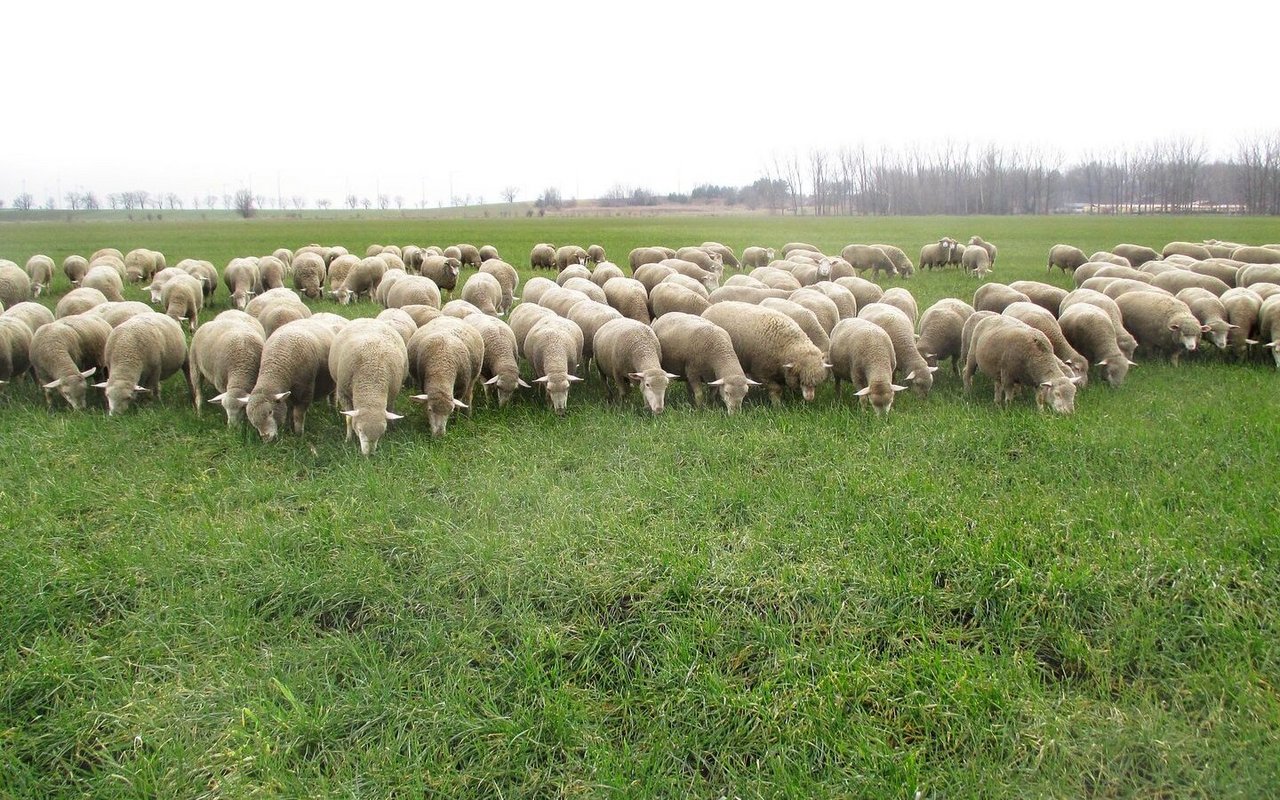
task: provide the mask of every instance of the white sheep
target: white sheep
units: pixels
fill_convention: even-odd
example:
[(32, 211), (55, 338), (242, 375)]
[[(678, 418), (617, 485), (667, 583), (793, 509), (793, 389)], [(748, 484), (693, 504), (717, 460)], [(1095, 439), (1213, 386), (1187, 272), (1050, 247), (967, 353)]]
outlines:
[(15, 263), (11, 261), (0, 259), (0, 308), (6, 308), (32, 298), (31, 280), (25, 271)]
[(879, 415), (887, 415), (891, 410), (895, 394), (908, 388), (894, 384), (892, 379), (897, 366), (894, 344), (888, 333), (880, 326), (865, 319), (849, 318), (840, 321), (832, 331), (830, 357), (837, 401), (840, 397), (843, 381), (849, 381), (855, 388), (854, 394), (864, 405), (869, 403)]
[(964, 374), (966, 391), (971, 387), (973, 373), (979, 369), (995, 383), (995, 403), (1007, 405), (1014, 397), (1019, 387), (1025, 386), (1033, 389), (1038, 409), (1050, 404), (1054, 411), (1066, 415), (1073, 413), (1077, 382), (1065, 374), (1048, 338), (1041, 332), (1011, 317), (998, 315), (981, 320), (976, 327)]
[(704, 403), (705, 387), (710, 386), (717, 389), (729, 415), (739, 412), (750, 387), (762, 384), (747, 377), (733, 348), (732, 340), (724, 329), (702, 317), (673, 311), (654, 321), (653, 327), (661, 345), (661, 366), (670, 374), (681, 375), (687, 383), (690, 399), (696, 409)]
[(99, 264), (90, 268), (81, 282), (81, 288), (88, 288), (99, 289), (108, 300), (115, 301), (123, 301), (123, 283), (116, 271), (110, 266)]
[(516, 339), (517, 351), (521, 357), (528, 357), (524, 347), (529, 332), (540, 320), (558, 316), (552, 310), (534, 303), (524, 302), (516, 306), (509, 318), (509, 324)]
[(323, 296), (327, 276), (327, 272), (323, 258), (314, 253), (299, 253), (293, 259), (293, 282), (294, 288), (309, 298), (318, 299)]
[(758, 303), (761, 307), (771, 309), (785, 314), (796, 322), (812, 342), (824, 355), (828, 352), (830, 345), (829, 336), (821, 323), (815, 314), (803, 306), (788, 299), (776, 298), (767, 298)]
[(18, 319), (28, 326), (33, 334), (41, 327), (54, 321), (55, 319), (53, 312), (46, 306), (30, 301), (23, 301), (3, 310), (2, 316)]
[(73, 287), (78, 286), (88, 268), (88, 260), (81, 256), (73, 254), (68, 256), (64, 259), (62, 267), (64, 274), (69, 282)]
[(253, 318), (220, 315), (198, 329), (192, 337), (188, 363), (189, 380), (193, 393), (193, 404), (198, 415), (202, 413), (203, 400), (201, 389), (202, 380), (214, 386), (218, 393), (208, 401), (222, 407), (226, 415), (228, 427), (238, 424), (245, 407), (240, 401), (248, 398), (257, 381), (265, 339), (264, 330)]
[(640, 387), (646, 405), (653, 414), (660, 414), (664, 409), (666, 391), (671, 380), (680, 377), (662, 369), (661, 346), (657, 335), (651, 327), (635, 320), (619, 318), (606, 323), (597, 330), (593, 344), (595, 364), (604, 382), (607, 396), (620, 401), (627, 397), (633, 382)]
[(884, 294), (883, 288), (873, 282), (856, 276), (834, 278), (833, 283), (850, 291), (855, 297), (857, 308), (860, 309), (864, 306), (878, 301)]
[(1062, 332), (1073, 347), (1092, 364), (1103, 369), (1102, 375), (1111, 387), (1118, 388), (1123, 382), (1130, 367), (1136, 366), (1118, 347), (1114, 323), (1105, 310), (1087, 303), (1076, 303), (1066, 308), (1058, 319)]
[(480, 267), (480, 273), (492, 275), (498, 282), (501, 288), (501, 299), (497, 306), (500, 315), (509, 312), (514, 302), (515, 292), (519, 285), (519, 276), (517, 270), (511, 265), (497, 258), (491, 258), (483, 262)]
[(257, 264), (250, 259), (242, 258), (231, 259), (223, 272), (223, 280), (229, 291), (231, 301), (235, 308), (244, 310), (248, 303), (260, 290), (260, 277)]
[(963, 324), (976, 312), (973, 307), (956, 298), (944, 298), (925, 310), (919, 320), (919, 336), (915, 346), (928, 365), (936, 367), (942, 359), (951, 358), (952, 374), (958, 376), (961, 357)]
[(1266, 298), (1260, 306), (1258, 319), (1259, 331), (1259, 338), (1263, 343), (1263, 347), (1271, 350), (1276, 369), (1280, 369), (1280, 294), (1275, 294)]
[(407, 345), (412, 336), (417, 330), (419, 326), (411, 315), (401, 309), (395, 308), (387, 308), (378, 314), (376, 318), (391, 325), (395, 328)]
[(161, 301), (166, 308), (166, 314), (178, 321), (186, 320), (191, 330), (195, 331), (199, 326), (199, 314), (203, 305), (203, 286), (198, 279), (185, 273), (183, 273), (168, 280), (161, 290)]
[(506, 322), (488, 315), (478, 314), (465, 317), (463, 321), (477, 330), (481, 335), (484, 345), (483, 362), (480, 377), (487, 398), (491, 388), (496, 391), (499, 407), (507, 406), (518, 388), (532, 388), (520, 375), (518, 348), (514, 332)]
[(421, 393), (411, 396), (411, 400), (424, 406), (432, 436), (444, 436), (448, 420), (455, 409), (470, 410), (474, 388), (483, 368), (485, 349), (484, 337), (478, 329), (461, 320), (450, 317), (441, 317), (415, 332), (408, 345), (409, 373)]
[(1088, 289), (1076, 289), (1064, 297), (1059, 309), (1059, 318), (1070, 306), (1082, 303), (1092, 305), (1104, 311), (1112, 322), (1116, 332), (1117, 345), (1127, 358), (1131, 360), (1137, 347), (1137, 343), (1124, 327), (1119, 307), (1113, 299), (1100, 292)]
[(531, 366), (534, 377), (533, 383), (543, 385), (556, 415), (563, 415), (567, 408), (568, 393), (572, 383), (583, 380), (575, 374), (581, 359), (583, 344), (582, 330), (572, 321), (557, 316), (545, 318), (536, 322), (528, 332), (523, 345), (523, 351)]
[[(392, 411), (399, 391), (408, 373), (408, 353), (404, 341), (393, 326), (383, 321), (365, 318), (354, 320), (335, 334), (329, 354), (329, 372), (333, 376), (338, 409), (344, 418), (347, 442), (354, 431), (358, 439), (362, 455), (371, 455), (376, 449), (390, 421), (404, 418)], [(385, 262), (376, 257), (367, 260), (376, 260), (385, 267)]]
[(104, 350), (112, 329), (104, 320), (93, 315), (83, 314), (67, 317), (43, 326), (32, 335), (29, 358), (37, 380), (45, 392), (47, 402), (51, 408), (55, 389), (75, 410), (84, 410), (88, 378), (92, 378), (97, 369), (105, 367)]
[(424, 276), (411, 276), (396, 280), (386, 294), (385, 302), (388, 308), (400, 308), (411, 305), (424, 305), (439, 309), (441, 305), (441, 295), (439, 289), (432, 279)]
[(893, 342), (898, 371), (904, 373), (903, 382), (909, 382), (920, 397), (927, 397), (933, 385), (933, 373), (937, 371), (937, 366), (930, 366), (917, 349), (913, 325), (907, 315), (897, 307), (881, 303), (873, 303), (859, 309), (858, 318), (872, 322), (885, 329)]
[(590, 280), (597, 285), (603, 288), (608, 281), (617, 278), (624, 278), (625, 274), (617, 265), (606, 261), (600, 261), (592, 271), (590, 276)]
[(145, 303), (138, 301), (108, 301), (108, 302), (95, 306), (87, 312), (100, 317), (113, 328), (117, 327), (126, 321), (136, 316), (151, 313), (155, 310)]
[(574, 304), (568, 312), (567, 317), (581, 328), (584, 342), (582, 358), (584, 366), (592, 360), (594, 350), (593, 346), (595, 335), (599, 328), (611, 320), (624, 318), (620, 312), (606, 304), (588, 299)]
[(106, 381), (94, 385), (105, 390), (109, 415), (124, 414), (137, 392), (147, 392), (159, 399), (161, 395), (161, 382), (181, 369), (187, 358), (186, 342), (180, 326), (174, 319), (164, 314), (149, 312), (134, 317), (113, 329), (106, 342), (104, 356), (108, 377)]
[(59, 300), (55, 308), (55, 318), (62, 318), (82, 313), (96, 306), (109, 302), (106, 296), (99, 290), (85, 287), (79, 287), (68, 292)]
[[(388, 268), (387, 261), (377, 256), (363, 258), (349, 269), (342, 282), (333, 292), (334, 297), (341, 305), (346, 305), (364, 296), (371, 299)], [(329, 277), (333, 281), (332, 269)]]
[(275, 332), (264, 344), (257, 381), (247, 398), (242, 398), (237, 402), (246, 407), (247, 418), (265, 442), (273, 441), (283, 427), (287, 416), (291, 415), (293, 432), (303, 434), (306, 412), (315, 398), (329, 395), (335, 386), (329, 369), (329, 354), (336, 331), (324, 322), (312, 318), (288, 323)]
[(1202, 325), (1202, 329), (1208, 335), (1215, 346), (1222, 350), (1227, 348), (1229, 335), (1234, 326), (1228, 321), (1226, 307), (1217, 296), (1208, 290), (1197, 287), (1190, 287), (1177, 292), (1176, 297), (1185, 303)]
[(781, 404), (783, 387), (799, 389), (805, 402), (815, 399), (817, 387), (826, 380), (829, 367), (822, 352), (809, 338), (796, 322), (781, 312), (745, 303), (725, 302), (711, 305), (701, 316), (726, 330), (745, 373), (766, 386), (771, 400), (776, 405)]
[(483, 313), (493, 316), (499, 316), (503, 295), (502, 285), (497, 278), (490, 274), (482, 272), (477, 272), (469, 277), (462, 287), (461, 298), (479, 308)]
[(25, 373), (30, 368), (30, 351), (32, 339), (32, 329), (23, 321), (15, 317), (0, 315), (0, 385), (6, 384)]
[(1056, 356), (1070, 368), (1072, 374), (1079, 377), (1078, 385), (1083, 388), (1087, 382), (1089, 362), (1072, 347), (1064, 335), (1055, 316), (1043, 308), (1031, 302), (1021, 302), (1012, 304), (1004, 309), (1003, 314), (1019, 320), (1044, 333), (1050, 341)]
[(655, 319), (661, 318), (664, 314), (676, 312), (700, 315), (710, 304), (706, 298), (685, 286), (667, 281), (663, 281), (653, 288), (649, 295), (649, 300)]
[(55, 266), (53, 261), (48, 255), (37, 254), (30, 257), (25, 264), (25, 269), (31, 282), (32, 296), (38, 298), (45, 288), (49, 287), (53, 279)]
[(1207, 331), (1207, 327), (1202, 327), (1185, 303), (1171, 296), (1149, 292), (1131, 292), (1114, 298), (1121, 312), (1123, 325), (1135, 339), (1144, 352), (1169, 352), (1173, 366), (1177, 365), (1182, 351), (1196, 351), (1201, 334)]

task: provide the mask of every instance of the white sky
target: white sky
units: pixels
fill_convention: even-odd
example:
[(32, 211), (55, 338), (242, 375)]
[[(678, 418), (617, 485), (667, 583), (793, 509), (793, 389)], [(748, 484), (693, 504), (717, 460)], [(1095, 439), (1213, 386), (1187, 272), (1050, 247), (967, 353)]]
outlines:
[(1280, 104), (1273, 95), (1280, 64), (1269, 43), (1280, 17), (1276, 4), (1224, 0), (1210, 4), (1077, 0), (1067, 3), (769, 2), (629, 2), (285, 3), (13, 2), (4, 9), (5, 119), (0, 125), (0, 197), (7, 202), (25, 187), (38, 202), (69, 189), (175, 191), (186, 201), (252, 184), (255, 193), (329, 199), (338, 207), (346, 194), (403, 196), (413, 206), (424, 191), (431, 207), (453, 194), (497, 202), (503, 186), (519, 186), (519, 199), (532, 199), (548, 185), (568, 196), (595, 197), (617, 183), (665, 192), (705, 183), (738, 184), (753, 182), (773, 156), (856, 143), (932, 145), (948, 139), (1057, 148), (1070, 158), (1090, 149), (1134, 145), (1171, 136), (1199, 136), (1215, 157), (1231, 155), (1240, 137), (1280, 128)]

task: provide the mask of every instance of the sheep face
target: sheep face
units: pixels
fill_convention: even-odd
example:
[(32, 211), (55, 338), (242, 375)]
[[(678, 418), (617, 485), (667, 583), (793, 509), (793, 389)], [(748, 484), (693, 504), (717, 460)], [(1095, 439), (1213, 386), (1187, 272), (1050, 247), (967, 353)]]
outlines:
[(913, 371), (906, 376), (906, 380), (911, 382), (916, 394), (922, 399), (927, 397), (931, 391), (933, 380), (933, 373), (937, 371), (938, 367), (934, 366), (928, 366)]
[(652, 413), (658, 414), (663, 412), (665, 405), (665, 394), (671, 379), (678, 377), (660, 370), (653, 369), (643, 372), (628, 373), (629, 380), (640, 387), (646, 404)]
[(1202, 326), (1192, 317), (1188, 316), (1184, 319), (1176, 319), (1170, 323), (1169, 328), (1172, 334), (1175, 348), (1179, 343), (1188, 351), (1193, 351), (1197, 349), (1202, 330)]
[(1124, 381), (1127, 375), (1128, 370), (1134, 364), (1126, 357), (1114, 357), (1116, 358), (1106, 359), (1098, 363), (1098, 366), (1102, 368), (1104, 378), (1112, 388), (1118, 388)]
[(243, 291), (231, 294), (231, 299), (236, 308), (237, 309), (243, 311), (252, 297), (255, 293), (251, 291)]
[(126, 381), (109, 381), (95, 384), (95, 387), (104, 389), (106, 394), (109, 416), (117, 416), (126, 412), (135, 394), (150, 392), (147, 388), (137, 384), (131, 385)]
[(830, 365), (823, 362), (820, 357), (807, 357), (796, 362), (783, 365), (787, 386), (792, 389), (798, 389), (807, 403), (815, 399), (817, 386), (826, 380)]
[(235, 396), (225, 392), (207, 400), (208, 402), (222, 406), (227, 418), (227, 423), (229, 427), (237, 426), (244, 415), (247, 397), (241, 394)]
[(369, 456), (375, 452), (382, 437), (385, 433), (390, 420), (403, 418), (384, 409), (372, 410), (364, 409), (341, 412), (347, 417), (348, 424), (355, 432), (358, 438), (362, 455)]
[(1068, 415), (1072, 414), (1074, 410), (1074, 399), (1076, 391), (1076, 384), (1070, 379), (1065, 376), (1042, 382), (1038, 388), (1036, 396), (1038, 408), (1042, 409), (1046, 403), (1050, 404), (1053, 410), (1059, 414)]
[(499, 407), (504, 407), (509, 404), (518, 388), (530, 388), (529, 384), (519, 378), (506, 375), (496, 375), (485, 382), (485, 386), (492, 386), (496, 389)]
[(431, 435), (438, 438), (446, 433), (448, 419), (455, 408), (467, 409), (466, 404), (447, 393), (441, 391), (411, 396), (412, 400), (425, 406)]
[(286, 399), (290, 393), (284, 392), (276, 394), (256, 393), (242, 401), (245, 405), (246, 416), (264, 442), (272, 442), (278, 435), (285, 422), (287, 411)]
[(751, 386), (759, 386), (759, 383), (743, 376), (718, 379), (707, 384), (717, 388), (729, 415), (737, 413), (741, 408), (744, 400)]
[(1211, 340), (1216, 347), (1222, 350), (1226, 349), (1228, 345), (1228, 337), (1231, 329), (1238, 327), (1221, 320), (1216, 320), (1206, 325), (1201, 326), (1201, 331), (1210, 335)]
[(82, 410), (86, 407), (87, 379), (93, 376), (95, 369), (91, 368), (79, 373), (44, 384), (45, 391), (56, 389), (71, 407), (76, 410)]
[(567, 409), (567, 400), (571, 384), (582, 379), (572, 375), (565, 375), (561, 376), (544, 376), (535, 380), (535, 383), (542, 383), (548, 395), (554, 412), (558, 415), (564, 415)]
[(873, 383), (854, 393), (860, 398), (862, 403), (870, 403), (878, 416), (887, 416), (891, 409), (895, 393), (905, 391), (908, 387), (895, 385), (886, 381)]

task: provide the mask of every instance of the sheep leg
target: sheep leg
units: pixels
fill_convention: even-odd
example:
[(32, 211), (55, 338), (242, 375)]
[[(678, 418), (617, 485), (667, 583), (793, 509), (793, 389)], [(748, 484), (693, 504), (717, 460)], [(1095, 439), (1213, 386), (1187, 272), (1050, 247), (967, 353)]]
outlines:
[[(294, 404), (291, 410), (292, 426), (295, 434), (302, 435), (304, 431), (305, 419), (307, 409), (306, 406), (299, 404)], [(344, 415), (344, 420), (347, 420), (347, 428), (348, 440), (350, 435), (350, 418)]]
[(777, 382), (771, 381), (767, 385), (768, 392), (772, 405), (779, 408), (782, 404), (783, 386)]
[(833, 376), (834, 384), (834, 394), (836, 402), (840, 401), (842, 394), (842, 387), (843, 383), (839, 376)]
[(704, 403), (705, 384), (695, 378), (691, 377), (687, 380), (691, 402), (695, 409), (700, 409)]

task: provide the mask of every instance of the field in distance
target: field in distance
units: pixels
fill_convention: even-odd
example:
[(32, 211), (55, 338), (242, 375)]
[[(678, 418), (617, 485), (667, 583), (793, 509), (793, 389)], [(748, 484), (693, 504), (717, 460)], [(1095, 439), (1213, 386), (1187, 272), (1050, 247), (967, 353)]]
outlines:
[[(323, 403), (313, 406), (305, 435), (267, 445), (212, 407), (197, 418), (179, 377), (122, 417), (47, 409), (30, 382), (3, 387), (0, 415), (0, 796), (685, 796), (1161, 796), (1258, 794), (1280, 781), (1280, 624), (1276, 502), (1280, 377), (1270, 360), (1241, 364), (1204, 352), (1177, 367), (1143, 357), (1119, 391), (1092, 380), (1070, 418), (1038, 413), (1029, 398), (999, 410), (982, 378), (969, 399), (944, 365), (928, 401), (903, 392), (886, 421), (835, 400), (828, 383), (813, 404), (749, 401), (740, 415), (692, 410), (676, 385), (661, 416), (606, 404), (597, 375), (574, 389), (562, 420), (532, 395), (451, 421), (446, 438), (431, 440), (422, 413), (407, 401), (374, 458), (343, 442), (339, 416)], [(601, 244), (620, 265), (635, 245), (723, 242), (735, 248), (803, 240), (833, 252), (849, 242), (893, 242), (915, 257), (924, 242), (979, 234), (1001, 248), (992, 280), (1044, 279), (1048, 247), (1062, 241), (1091, 252), (1118, 244), (1218, 238), (1259, 244), (1280, 239), (1275, 220), (1244, 218), (993, 218), (177, 221), (0, 224), (0, 259), (145, 247), (215, 262), (318, 241), (362, 254), (369, 243), (493, 245), (529, 279), (528, 251), (535, 242)], [(922, 308), (946, 295), (971, 299), (976, 283), (952, 270), (884, 282), (911, 288)], [(227, 307), (225, 286), (204, 319)], [(49, 303), (69, 287), (59, 273)], [(368, 302), (341, 313), (374, 315)]]

